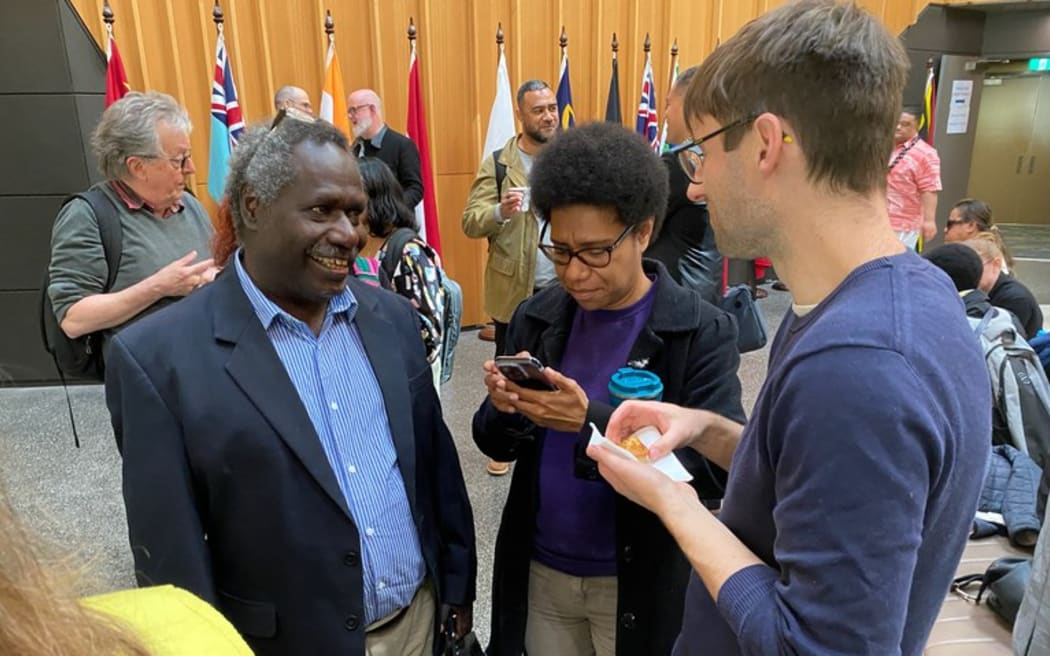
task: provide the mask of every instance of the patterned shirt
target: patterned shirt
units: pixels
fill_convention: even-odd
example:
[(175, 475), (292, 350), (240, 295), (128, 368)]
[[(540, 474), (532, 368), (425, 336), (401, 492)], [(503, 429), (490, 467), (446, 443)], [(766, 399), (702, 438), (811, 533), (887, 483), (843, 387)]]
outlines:
[(244, 269), (238, 252), (234, 258), (238, 278), (306, 409), (343, 494), (361, 538), (365, 623), (371, 623), (409, 605), (425, 574), (425, 565), (401, 474), (381, 390), (353, 319), (359, 305), (349, 288), (329, 301), (319, 335), (315, 335), (308, 325), (279, 308), (258, 289)]
[(921, 229), (923, 221), (921, 198), (922, 192), (938, 192), (942, 189), (940, 177), (940, 162), (936, 149), (917, 137), (896, 147), (891, 155), (887, 189), (888, 211), (892, 228), (896, 231), (917, 231)]

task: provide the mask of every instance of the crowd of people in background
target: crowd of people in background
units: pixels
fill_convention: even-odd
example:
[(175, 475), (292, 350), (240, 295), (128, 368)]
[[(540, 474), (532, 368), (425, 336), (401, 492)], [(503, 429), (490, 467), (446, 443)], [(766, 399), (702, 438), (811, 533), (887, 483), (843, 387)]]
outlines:
[[(523, 83), (515, 100), (521, 131), (480, 163), (462, 214), (463, 233), (488, 244), (483, 307), (495, 326), (495, 356), (471, 375), (486, 385), (470, 430), (493, 475), (513, 473), (495, 545), (478, 545), (460, 457), (443, 415), (440, 391), (451, 303), (441, 259), (421, 234), (413, 210), (424, 194), (414, 142), (385, 124), (380, 96), (361, 88), (346, 99), (352, 136), (315, 117), (308, 93), (292, 85), (276, 92), (273, 119), (247, 128), (234, 151), (215, 225), (185, 184), (194, 169), (188, 116), (174, 98), (158, 92), (131, 93), (105, 110), (92, 141), (105, 181), (63, 206), (54, 224), (47, 295), (68, 340), (103, 335), (106, 401), (120, 455), (130, 543), (140, 593), (170, 585), (154, 601), (102, 599), (82, 605), (49, 575), (21, 528), (0, 535), (0, 653), (150, 653), (165, 622), (142, 620), (183, 608), (183, 634), (212, 635), (214, 653), (404, 655), (472, 653), (478, 549), (495, 549), (489, 656), (784, 653), (921, 654), (972, 527), (992, 444), (994, 398), (971, 322), (1002, 308), (1022, 340), (1036, 339), (1044, 320), (1036, 299), (1021, 281), (986, 202), (960, 199), (949, 212), (941, 247), (915, 254), (935, 236), (940, 177), (937, 152), (918, 136), (919, 110), (901, 106), (908, 64), (899, 40), (854, 3), (804, 0), (774, 8), (678, 77), (666, 99), (670, 151), (660, 156), (622, 125), (595, 123), (560, 131), (556, 95), (542, 79)], [(749, 418), (742, 407), (736, 321), (721, 308), (724, 258), (752, 260), (769, 257), (793, 302), (770, 349), (769, 369)], [(599, 434), (624, 447), (646, 426), (658, 429), (637, 459), (600, 444)], [(505, 356), (538, 369), (538, 388), (508, 374)], [(689, 483), (675, 481), (652, 465), (666, 456), (679, 462)], [(116, 259), (102, 223), (115, 220), (122, 235)], [(0, 524), (20, 525), (0, 494)]]

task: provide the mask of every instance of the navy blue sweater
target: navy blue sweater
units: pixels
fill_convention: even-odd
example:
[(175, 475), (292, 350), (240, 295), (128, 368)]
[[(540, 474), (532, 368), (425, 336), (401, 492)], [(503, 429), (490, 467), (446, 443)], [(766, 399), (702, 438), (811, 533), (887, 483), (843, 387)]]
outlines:
[(828, 298), (804, 317), (788, 314), (773, 344), (767, 378), (733, 460), (721, 520), (766, 563), (739, 570), (723, 585), (716, 605), (694, 573), (687, 597), (683, 628), (674, 652), (679, 655), (757, 654), (920, 654), (955, 570), (973, 520), (989, 450), (991, 400), (988, 381), (977, 342), (966, 321), (962, 303), (946, 275), (912, 253), (872, 261), (856, 269)]

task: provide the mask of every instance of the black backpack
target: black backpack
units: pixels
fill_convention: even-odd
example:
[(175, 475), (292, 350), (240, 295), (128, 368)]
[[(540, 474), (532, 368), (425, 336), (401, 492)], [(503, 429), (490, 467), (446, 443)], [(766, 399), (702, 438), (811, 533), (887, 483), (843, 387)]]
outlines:
[[(103, 330), (74, 339), (69, 338), (59, 326), (48, 292), (50, 277), (48, 268), (44, 274), (40, 298), (41, 337), (45, 348), (52, 357), (64, 385), (66, 376), (102, 382), (104, 378), (103, 343)], [(99, 189), (91, 189), (84, 192), (72, 195), (64, 201), (63, 206), (78, 198), (88, 203), (97, 220), (104, 254), (108, 269), (108, 273), (103, 293), (108, 292), (114, 285), (119, 268), (122, 251), (122, 227), (117, 209), (111, 200)]]

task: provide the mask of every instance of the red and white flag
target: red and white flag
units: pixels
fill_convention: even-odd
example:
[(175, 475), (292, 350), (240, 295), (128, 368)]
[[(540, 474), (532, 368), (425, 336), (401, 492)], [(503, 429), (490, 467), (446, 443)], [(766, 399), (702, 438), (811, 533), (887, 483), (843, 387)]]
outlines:
[(107, 62), (105, 108), (109, 106), (126, 95), (131, 90), (116, 43), (110, 31), (107, 42)]
[(409, 76), (407, 134), (416, 145), (420, 156), (421, 175), (424, 189), (422, 201), (414, 209), (421, 229), (420, 233), (424, 240), (440, 254), (441, 250), (439, 228), (432, 170), (424, 109), (424, 103), (420, 79), (418, 57), (413, 39), (411, 54)]

